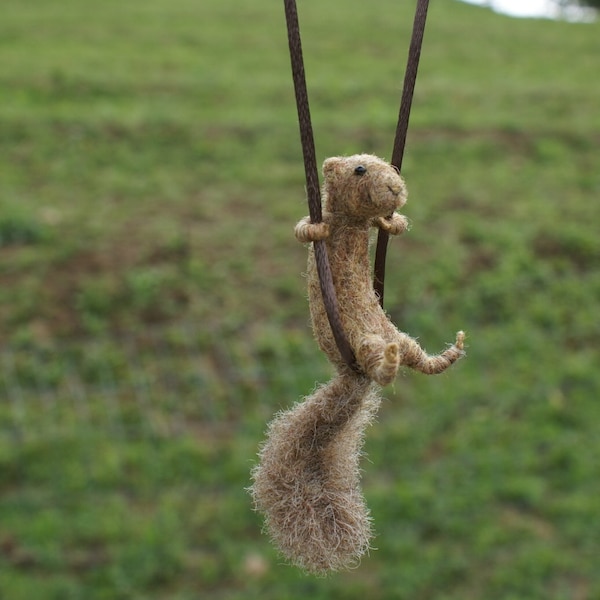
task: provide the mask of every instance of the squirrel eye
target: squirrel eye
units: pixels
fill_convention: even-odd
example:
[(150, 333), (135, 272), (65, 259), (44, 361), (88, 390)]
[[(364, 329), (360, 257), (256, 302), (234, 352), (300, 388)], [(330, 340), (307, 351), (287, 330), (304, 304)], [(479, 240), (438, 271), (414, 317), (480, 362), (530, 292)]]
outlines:
[(354, 173), (357, 175), (361, 175), (365, 174), (367, 170), (365, 166), (361, 165), (359, 165), (354, 169)]

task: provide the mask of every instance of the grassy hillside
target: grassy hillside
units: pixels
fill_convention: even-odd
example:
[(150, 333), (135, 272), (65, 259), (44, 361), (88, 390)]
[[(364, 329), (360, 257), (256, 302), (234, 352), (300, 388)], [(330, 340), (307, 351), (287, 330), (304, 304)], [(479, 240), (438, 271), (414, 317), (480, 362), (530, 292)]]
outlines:
[[(291, 228), (307, 211), (282, 5), (276, 2), (108, 1), (97, 4), (4, 0), (0, 28), (0, 590), (7, 599), (217, 599), (368, 598), (590, 600), (600, 597), (600, 486), (597, 475), (600, 458), (600, 375), (598, 371), (600, 260), (597, 220), (600, 81), (596, 74), (599, 25), (512, 19), (452, 0), (431, 3), (404, 167), (412, 231), (390, 245), (385, 305), (395, 322), (435, 352), (463, 327), (468, 333), (468, 358), (444, 376), (429, 378), (407, 371), (387, 391), (378, 422), (368, 433), (363, 485), (377, 528), (376, 550), (353, 572), (315, 580), (282, 563), (264, 535), (244, 490), (267, 420), (329, 377), (329, 368), (311, 340), (303, 277), (306, 249), (294, 241)], [(324, 1), (299, 5), (318, 157), (367, 151), (389, 158), (414, 7), (413, 2)]]

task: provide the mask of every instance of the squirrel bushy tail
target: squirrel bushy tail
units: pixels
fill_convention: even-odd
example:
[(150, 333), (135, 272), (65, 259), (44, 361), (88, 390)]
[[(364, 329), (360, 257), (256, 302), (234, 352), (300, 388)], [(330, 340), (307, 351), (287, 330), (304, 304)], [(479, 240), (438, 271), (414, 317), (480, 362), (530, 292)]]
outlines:
[(253, 484), (250, 489), (256, 508), (265, 515), (265, 525), (274, 542), (289, 561), (309, 572), (319, 573), (353, 567), (368, 549), (372, 533), (370, 516), (360, 488), (359, 463), (365, 428), (372, 420), (380, 404), (379, 388), (367, 377), (342, 369), (331, 381), (318, 387), (310, 396), (290, 409), (278, 414), (269, 426), (266, 439), (259, 453), (260, 462), (252, 471)]

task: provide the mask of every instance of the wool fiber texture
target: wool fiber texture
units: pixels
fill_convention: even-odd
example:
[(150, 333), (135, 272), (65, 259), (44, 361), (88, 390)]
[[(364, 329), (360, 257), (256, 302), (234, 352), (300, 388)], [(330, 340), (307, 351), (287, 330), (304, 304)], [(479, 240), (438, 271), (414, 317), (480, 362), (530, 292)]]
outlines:
[(254, 482), (252, 492), (257, 508), (266, 515), (265, 524), (275, 544), (290, 561), (306, 571), (318, 574), (355, 566), (359, 557), (368, 549), (372, 533), (369, 513), (360, 489), (359, 459), (365, 427), (372, 419), (379, 405), (380, 398), (374, 385), (367, 377), (357, 378), (353, 373), (340, 374), (328, 383), (316, 389), (314, 393), (288, 411), (280, 413), (269, 426), (267, 440), (260, 452), (260, 463), (253, 472)]
[(369, 548), (372, 531), (369, 513), (360, 489), (359, 463), (365, 427), (372, 421), (380, 402), (379, 388), (392, 382), (403, 365), (426, 374), (439, 374), (463, 356), (463, 332), (457, 333), (455, 342), (438, 355), (429, 355), (412, 337), (396, 328), (381, 307), (373, 289), (369, 255), (370, 227), (379, 227), (396, 236), (408, 229), (408, 219), (396, 211), (405, 204), (407, 194), (403, 179), (391, 165), (372, 155), (327, 158), (323, 166), (323, 223), (313, 224), (307, 216), (296, 225), (295, 236), (304, 243), (325, 239), (343, 327), (354, 351), (361, 373), (348, 369), (339, 352), (324, 308), (312, 245), (308, 257), (308, 294), (313, 331), (319, 346), (337, 370), (337, 375), (328, 383), (319, 387), (301, 403), (278, 415), (269, 426), (266, 439), (259, 453), (259, 462), (252, 472), (253, 483), (250, 489), (256, 508), (264, 514), (266, 528), (276, 545), (287, 559), (309, 572), (322, 573), (352, 567)]

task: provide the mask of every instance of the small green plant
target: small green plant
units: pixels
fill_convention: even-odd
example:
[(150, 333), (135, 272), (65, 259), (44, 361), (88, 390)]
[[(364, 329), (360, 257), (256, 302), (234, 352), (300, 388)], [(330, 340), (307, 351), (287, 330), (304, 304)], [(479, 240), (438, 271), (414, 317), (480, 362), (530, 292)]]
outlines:
[(0, 248), (10, 246), (36, 244), (46, 240), (48, 236), (48, 232), (45, 226), (37, 220), (32, 217), (20, 212), (14, 212), (4, 215), (0, 214)]

